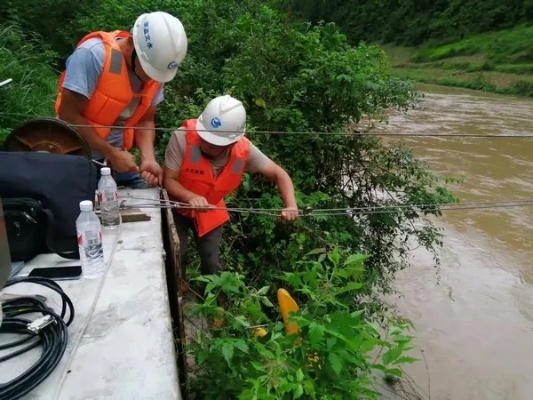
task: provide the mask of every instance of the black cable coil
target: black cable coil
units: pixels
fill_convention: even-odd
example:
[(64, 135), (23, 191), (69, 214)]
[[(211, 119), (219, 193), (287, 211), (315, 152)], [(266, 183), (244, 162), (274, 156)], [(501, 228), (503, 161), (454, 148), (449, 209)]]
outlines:
[[(50, 375), (59, 363), (65, 351), (68, 341), (68, 327), (74, 319), (74, 307), (70, 299), (56, 282), (42, 277), (16, 277), (7, 281), (5, 287), (20, 283), (30, 283), (44, 286), (60, 294), (62, 301), (61, 311), (59, 315), (50, 308), (37, 296), (19, 297), (2, 301), (2, 307), (4, 315), (0, 329), (0, 334), (17, 334), (23, 336), (22, 338), (0, 346), (0, 352), (19, 347), (6, 355), (0, 357), (0, 364), (41, 345), (42, 351), (40, 359), (20, 375), (10, 381), (0, 384), (0, 400), (13, 400), (18, 399), (32, 391)], [(25, 318), (29, 314), (41, 314), (37, 320)], [(29, 325), (36, 322), (35, 327)], [(68, 312), (68, 319), (65, 318)]]

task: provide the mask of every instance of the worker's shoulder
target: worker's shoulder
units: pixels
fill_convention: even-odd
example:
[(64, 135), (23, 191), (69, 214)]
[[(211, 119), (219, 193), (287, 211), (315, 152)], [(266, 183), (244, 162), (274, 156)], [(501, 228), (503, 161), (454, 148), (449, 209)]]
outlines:
[(187, 139), (186, 136), (187, 132), (186, 131), (183, 127), (178, 127), (180, 128), (175, 129), (171, 137), (175, 139), (169, 141), (169, 145), (174, 145), (178, 147), (179, 148), (185, 148), (187, 143)]
[(175, 136), (180, 139), (182, 138), (186, 138), (186, 135), (187, 133), (184, 127), (179, 127), (175, 129), (173, 133), (174, 135)]
[(244, 138), (248, 140), (249, 151), (253, 151), (253, 152), (257, 151), (261, 151), (258, 146), (253, 143), (250, 139)]
[(76, 49), (76, 51), (88, 51), (97, 58), (103, 60), (105, 57), (106, 52), (104, 43), (102, 39), (98, 37), (94, 37), (85, 41), (79, 45)]

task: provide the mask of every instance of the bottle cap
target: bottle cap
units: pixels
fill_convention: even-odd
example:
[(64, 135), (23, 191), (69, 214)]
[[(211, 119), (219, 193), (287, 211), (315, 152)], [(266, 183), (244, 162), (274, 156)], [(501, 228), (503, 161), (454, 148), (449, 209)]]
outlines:
[(111, 171), (109, 167), (102, 167), (100, 170), (102, 176), (109, 176), (111, 173)]
[(88, 200), (83, 200), (85, 201), (81, 201), (79, 205), (80, 209), (80, 211), (93, 211), (93, 205), (92, 201)]

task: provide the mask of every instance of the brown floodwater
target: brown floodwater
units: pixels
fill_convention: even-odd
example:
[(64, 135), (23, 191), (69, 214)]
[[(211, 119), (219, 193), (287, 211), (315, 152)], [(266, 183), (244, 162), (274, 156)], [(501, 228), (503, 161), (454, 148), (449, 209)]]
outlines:
[[(443, 229), (444, 245), (440, 253), (442, 263), (439, 270), (440, 278), (438, 283), (431, 255), (421, 249), (413, 252), (413, 266), (397, 275), (396, 288), (402, 295), (393, 298), (399, 312), (414, 322), (415, 348), (413, 355), (423, 360), (404, 369), (414, 381), (421, 398), (437, 400), (533, 400), (533, 244), (533, 205), (520, 207), (445, 211), (438, 223)], [(418, 88), (426, 96), (416, 110), (391, 116), (389, 124), (379, 129), (396, 134), (470, 134), (512, 135), (516, 137), (497, 138), (451, 137), (402, 137), (402, 141), (420, 157), (428, 162), (434, 172), (442, 176), (463, 177), (463, 183), (452, 187), (455, 194), (463, 202), (526, 200), (533, 198), (533, 138), (522, 138), (518, 136), (533, 134), (533, 100), (466, 90), (423, 85)]]

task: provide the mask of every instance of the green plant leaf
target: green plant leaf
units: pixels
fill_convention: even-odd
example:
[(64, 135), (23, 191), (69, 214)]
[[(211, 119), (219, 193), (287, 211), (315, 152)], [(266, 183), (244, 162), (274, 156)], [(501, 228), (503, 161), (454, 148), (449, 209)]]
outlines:
[(328, 358), (330, 365), (337, 376), (341, 375), (343, 365), (343, 361), (342, 360), (337, 354), (333, 353), (329, 353)]
[(316, 394), (316, 391), (314, 382), (310, 380), (306, 380), (303, 385), (304, 387), (305, 393), (312, 398), (315, 398)]
[(422, 360), (413, 357), (403, 356), (398, 358), (392, 363), (395, 364), (410, 364), (421, 361)]
[(304, 374), (301, 368), (299, 368), (296, 372), (296, 379), (298, 382), (302, 382), (304, 378)]
[(257, 294), (260, 295), (266, 295), (267, 293), (270, 288), (270, 286), (265, 286), (263, 287), (257, 291)]
[(311, 346), (316, 348), (319, 344), (320, 340), (323, 338), (325, 329), (322, 325), (319, 325), (313, 322), (311, 322), (309, 326), (309, 338), (311, 345)]
[(293, 398), (300, 398), (304, 393), (304, 389), (302, 385), (301, 384), (297, 384), (294, 391), (294, 395)]
[(241, 326), (245, 328), (247, 328), (251, 325), (250, 324), (247, 320), (245, 316), (239, 315), (234, 318), (234, 321)]
[(349, 256), (348, 256), (344, 263), (345, 266), (355, 264), (360, 265), (369, 257), (366, 255), (358, 254), (354, 254)]
[(247, 354), (248, 352), (249, 354), (249, 348), (245, 341), (241, 339), (239, 339), (234, 342), (234, 347), (236, 348), (242, 352)]
[(271, 308), (274, 307), (274, 306), (271, 301), (267, 298), (266, 297), (262, 297), (261, 300), (262, 303), (266, 306)]
[(327, 254), (328, 259), (336, 266), (338, 265), (340, 261), (340, 257), (339, 250), (336, 248), (335, 247), (332, 251)]
[(397, 368), (393, 368), (391, 369), (386, 369), (385, 373), (396, 377), (401, 377), (403, 376), (403, 372), (401, 369)]
[(314, 249), (306, 253), (307, 256), (319, 254), (323, 254), (327, 252), (326, 248), (316, 248), (318, 249)]
[(395, 346), (386, 351), (382, 356), (384, 364), (387, 365), (393, 362), (398, 359), (401, 355), (405, 349), (401, 346)]
[(361, 289), (363, 286), (363, 284), (358, 282), (350, 282), (345, 286), (335, 291), (335, 295), (337, 296), (344, 293)]
[(233, 343), (225, 341), (222, 345), (221, 351), (224, 357), (228, 364), (229, 365), (231, 365), (231, 359), (233, 358), (234, 350)]

